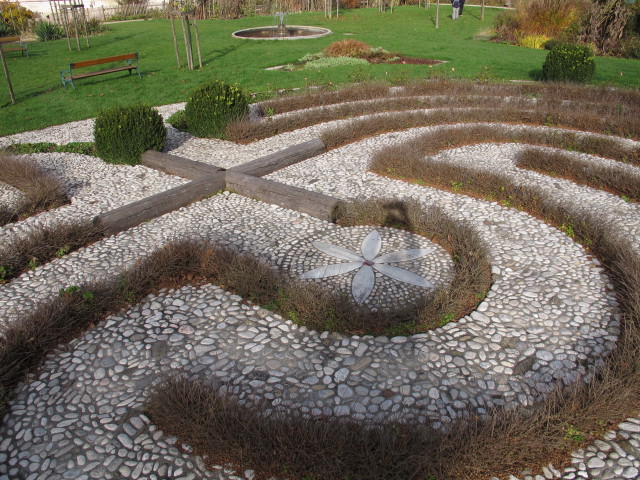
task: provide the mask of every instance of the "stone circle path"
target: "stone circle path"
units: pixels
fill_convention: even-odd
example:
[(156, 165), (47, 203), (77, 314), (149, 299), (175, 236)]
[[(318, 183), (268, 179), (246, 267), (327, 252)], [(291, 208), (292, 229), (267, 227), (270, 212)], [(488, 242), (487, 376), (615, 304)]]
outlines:
[[(221, 467), (208, 471), (201, 458), (190, 455), (155, 427), (141, 412), (148, 386), (162, 374), (178, 370), (207, 380), (244, 402), (265, 399), (272, 409), (291, 409), (313, 418), (326, 415), (357, 420), (431, 421), (440, 426), (470, 410), (481, 414), (491, 407), (530, 405), (546, 393), (554, 381), (574, 382), (613, 348), (619, 331), (617, 304), (604, 270), (584, 249), (558, 230), (522, 212), (493, 203), (378, 176), (366, 170), (373, 151), (431, 130), (422, 128), (372, 137), (328, 152), (269, 175), (269, 179), (342, 198), (375, 197), (414, 198), (426, 207), (437, 204), (449, 216), (469, 223), (489, 248), (494, 284), (474, 313), (436, 330), (411, 337), (348, 336), (307, 330), (214, 285), (188, 286), (151, 295), (49, 355), (39, 371), (17, 389), (0, 432), (0, 479), (178, 479), (251, 477), (251, 472), (230, 472)], [(13, 322), (66, 287), (113, 277), (172, 240), (198, 238), (234, 247), (295, 275), (339, 261), (314, 247), (313, 241), (325, 242), (357, 252), (373, 227), (344, 228), (299, 213), (224, 192), (108, 238), (28, 272), (0, 287), (0, 321)], [(92, 216), (187, 182), (145, 167), (115, 166), (78, 154), (34, 154), (37, 163), (61, 178), (72, 198), (71, 204), (0, 229), (0, 241), (7, 242), (47, 224)], [(637, 251), (640, 247), (640, 207), (612, 195), (514, 167), (513, 160), (522, 146), (483, 144), (442, 152), (435, 160), (472, 164), (476, 168), (498, 171), (549, 190), (570, 208), (606, 211)], [(521, 479), (562, 478), (638, 478), (640, 466), (640, 419), (630, 418), (589, 448), (574, 453), (572, 466), (561, 472), (549, 465), (543, 477), (523, 474)], [(243, 146), (219, 140), (194, 139), (169, 127), (171, 154), (228, 168), (318, 136), (328, 123), (288, 133)], [(91, 120), (0, 138), (0, 146), (19, 141), (92, 141)], [(450, 280), (451, 261), (444, 252), (433, 252), (397, 266), (440, 285)], [(408, 298), (414, 288), (377, 273), (371, 298), (380, 299), (381, 306)], [(383, 241), (379, 256), (410, 248), (432, 248), (425, 239), (415, 241), (379, 228)], [(319, 281), (334, 289), (348, 288), (356, 270)], [(0, 201), (11, 204), (19, 193), (2, 187)], [(165, 119), (182, 105), (159, 107)], [(604, 161), (583, 154), (584, 161)], [(631, 176), (640, 169), (627, 167)]]

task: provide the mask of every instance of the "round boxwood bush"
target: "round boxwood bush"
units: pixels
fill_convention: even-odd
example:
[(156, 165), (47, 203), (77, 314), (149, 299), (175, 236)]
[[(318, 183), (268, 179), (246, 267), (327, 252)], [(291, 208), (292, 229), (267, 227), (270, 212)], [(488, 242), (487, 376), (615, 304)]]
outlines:
[(574, 44), (560, 43), (553, 46), (546, 59), (543, 65), (543, 76), (545, 80), (582, 83), (590, 80), (595, 70), (595, 64), (594, 55), (591, 49), (587, 46)]
[(116, 107), (100, 112), (95, 121), (94, 133), (97, 155), (108, 163), (136, 165), (140, 163), (141, 154), (147, 150), (162, 150), (166, 142), (166, 130), (161, 115), (149, 106), (143, 105), (136, 105), (124, 107)]
[(197, 87), (191, 92), (185, 108), (186, 119), (189, 132), (198, 137), (215, 138), (224, 138), (225, 130), (228, 123), (240, 119), (249, 113), (248, 99), (239, 87), (227, 84), (221, 81), (215, 81)]

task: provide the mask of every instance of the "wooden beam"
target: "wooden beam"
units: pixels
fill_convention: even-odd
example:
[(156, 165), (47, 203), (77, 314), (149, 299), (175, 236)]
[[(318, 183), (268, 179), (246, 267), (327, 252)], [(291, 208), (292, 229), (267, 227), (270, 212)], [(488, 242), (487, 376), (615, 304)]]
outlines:
[(195, 202), (203, 199), (225, 188), (225, 172), (219, 173), (202, 178), (118, 208), (102, 214), (94, 218), (94, 222), (103, 226), (106, 235), (112, 235)]
[(334, 211), (340, 199), (319, 193), (261, 178), (248, 175), (234, 171), (226, 171), (226, 188), (239, 194), (265, 202), (307, 214), (332, 223)]
[(214, 175), (224, 170), (223, 168), (187, 159), (181, 157), (152, 150), (145, 151), (141, 158), (141, 164), (148, 167), (170, 174), (193, 180), (206, 176)]
[(326, 147), (322, 141), (316, 138), (257, 159), (235, 167), (230, 168), (229, 170), (249, 175), (260, 177), (307, 159), (326, 152)]
[(338, 200), (332, 197), (298, 188), (279, 184), (275, 182), (253, 177), (267, 174), (324, 152), (326, 148), (322, 141), (315, 139), (294, 146), (225, 171), (218, 167), (193, 161), (176, 156), (152, 151), (144, 152), (141, 164), (194, 180), (188, 183), (118, 208), (95, 217), (94, 222), (99, 223), (104, 228), (106, 235), (112, 235), (205, 198), (227, 187), (241, 194), (308, 214), (332, 222), (332, 214)]

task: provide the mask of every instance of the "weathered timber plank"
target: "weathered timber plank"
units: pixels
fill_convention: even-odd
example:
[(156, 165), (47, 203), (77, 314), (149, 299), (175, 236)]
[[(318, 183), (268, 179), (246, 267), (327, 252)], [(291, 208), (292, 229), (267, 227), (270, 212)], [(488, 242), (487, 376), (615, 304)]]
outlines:
[(329, 222), (333, 221), (333, 214), (339, 200), (334, 197), (265, 179), (244, 174), (239, 172), (228, 170), (226, 174), (226, 188), (242, 195), (304, 213)]
[(215, 175), (225, 169), (212, 165), (206, 164), (181, 157), (152, 150), (145, 151), (141, 158), (141, 164), (148, 167), (170, 174), (193, 180), (206, 176)]
[(219, 172), (214, 175), (208, 176), (188, 183), (118, 208), (95, 217), (94, 222), (101, 224), (104, 228), (106, 235), (111, 235), (127, 229), (195, 202), (213, 194), (225, 188), (225, 172)]
[(327, 148), (320, 139), (313, 139), (260, 158), (232, 168), (230, 170), (252, 176), (260, 177), (307, 159), (325, 152)]

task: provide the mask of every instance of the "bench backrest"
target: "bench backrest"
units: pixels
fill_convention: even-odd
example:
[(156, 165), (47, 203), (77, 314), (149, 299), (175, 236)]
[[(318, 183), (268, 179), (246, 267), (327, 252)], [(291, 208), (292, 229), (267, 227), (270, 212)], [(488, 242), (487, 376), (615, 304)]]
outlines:
[(70, 68), (79, 68), (108, 63), (128, 60), (137, 59), (137, 53), (131, 53), (127, 54), (97, 59), (84, 61), (76, 62), (70, 64)]
[(16, 43), (20, 42), (20, 36), (10, 36), (6, 37), (0, 37), (0, 43)]

